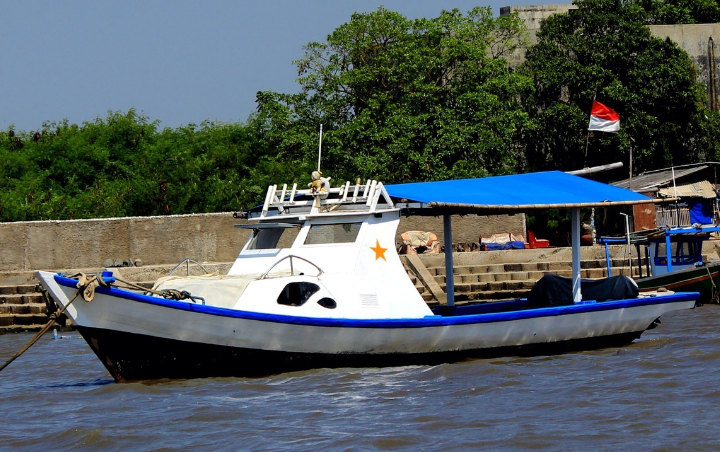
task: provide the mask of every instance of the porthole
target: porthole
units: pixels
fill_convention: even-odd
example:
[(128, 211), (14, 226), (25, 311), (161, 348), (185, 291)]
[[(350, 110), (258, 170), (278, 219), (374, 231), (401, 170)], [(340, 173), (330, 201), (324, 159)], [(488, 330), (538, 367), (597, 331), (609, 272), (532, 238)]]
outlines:
[(338, 306), (337, 305), (336, 301), (331, 298), (325, 297), (324, 297), (319, 300), (318, 299), (318, 304), (323, 307), (329, 309), (334, 309)]

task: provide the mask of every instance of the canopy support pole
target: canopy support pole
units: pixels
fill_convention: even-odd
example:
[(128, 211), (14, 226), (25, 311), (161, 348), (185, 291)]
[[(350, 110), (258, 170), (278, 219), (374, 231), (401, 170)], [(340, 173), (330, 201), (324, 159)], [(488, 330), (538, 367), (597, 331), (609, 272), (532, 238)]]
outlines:
[(609, 251), (609, 246), (608, 241), (604, 243), (605, 250), (605, 254), (607, 270), (607, 275), (608, 277), (612, 277), (612, 273), (610, 256)]
[(445, 258), (446, 282), (446, 286), (447, 306), (454, 306), (454, 288), (453, 255), (451, 214), (444, 214), (443, 218), (444, 230)]
[(581, 267), (580, 263), (581, 259), (580, 246), (580, 208), (573, 208), (571, 211), (571, 227), (572, 249), (572, 288), (573, 300), (576, 304), (582, 300), (581, 287), (581, 275), (580, 271)]
[(673, 271), (672, 268), (672, 256), (673, 258), (671, 247), (671, 237), (670, 235), (667, 231), (665, 236), (666, 248), (666, 258), (667, 262), (666, 266), (667, 268), (667, 272), (670, 273)]

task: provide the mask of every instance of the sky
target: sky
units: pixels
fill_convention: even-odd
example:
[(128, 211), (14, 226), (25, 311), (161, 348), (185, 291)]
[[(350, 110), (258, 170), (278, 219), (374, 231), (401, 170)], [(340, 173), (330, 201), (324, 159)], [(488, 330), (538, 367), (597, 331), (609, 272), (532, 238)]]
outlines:
[(3, 50), (0, 65), (0, 130), (33, 131), (41, 129), (44, 122), (67, 121), (78, 124), (106, 117), (108, 111), (126, 112), (132, 108), (164, 127), (174, 128), (207, 120), (218, 122), (244, 122), (255, 109), (255, 94), (259, 91), (298, 92), (297, 69), (291, 62), (303, 56), (303, 45), (313, 41), (324, 41), (333, 30), (350, 19), (353, 12), (368, 12), (383, 6), (409, 17), (437, 17), (443, 9), (469, 10), (476, 6), (488, 6), (498, 16), (501, 6), (560, 3), (556, 1), (491, 0), (484, 3), (467, 0), (174, 0), (75, 1), (0, 0), (3, 18), (0, 33)]

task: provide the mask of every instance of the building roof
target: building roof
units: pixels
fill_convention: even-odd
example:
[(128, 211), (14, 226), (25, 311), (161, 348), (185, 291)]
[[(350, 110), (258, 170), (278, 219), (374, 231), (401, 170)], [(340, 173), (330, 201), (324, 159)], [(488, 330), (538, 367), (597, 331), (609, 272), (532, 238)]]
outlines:
[[(639, 192), (656, 191), (661, 188), (673, 183), (673, 168), (665, 168), (667, 169), (658, 170), (641, 174), (630, 179), (615, 182), (611, 184), (617, 187), (628, 188)], [(703, 171), (710, 167), (708, 164), (699, 164), (701, 165), (676, 168), (674, 168), (674, 179), (676, 180), (697, 172)], [(629, 185), (632, 181), (632, 186)]]
[(704, 180), (690, 184), (679, 185), (675, 187), (669, 187), (658, 190), (658, 195), (662, 197), (673, 198), (701, 198), (714, 199), (717, 195), (716, 188), (708, 181)]

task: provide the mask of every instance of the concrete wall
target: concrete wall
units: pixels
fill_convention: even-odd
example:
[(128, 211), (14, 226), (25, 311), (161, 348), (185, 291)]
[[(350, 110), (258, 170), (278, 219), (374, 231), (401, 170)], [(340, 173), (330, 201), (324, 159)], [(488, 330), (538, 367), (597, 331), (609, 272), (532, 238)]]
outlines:
[(106, 259), (140, 259), (146, 264), (175, 264), (187, 256), (199, 261), (232, 261), (247, 237), (247, 232), (232, 228), (237, 221), (229, 214), (187, 215), (156, 217), (138, 217), (61, 221), (49, 221), (0, 223), (0, 271), (100, 267)]
[[(476, 215), (452, 216), (452, 224), (453, 242), (477, 242), (479, 236), (488, 237), (497, 233), (511, 233), (517, 235), (521, 235), (527, 240), (524, 214), (516, 214), (514, 215), (480, 216)], [(398, 236), (395, 242), (400, 243), (399, 234), (406, 231), (417, 230), (434, 232), (444, 244), (443, 223), (442, 217), (424, 217), (414, 216), (412, 217), (403, 217), (398, 228)]]
[(653, 34), (661, 38), (668, 38), (677, 44), (681, 48), (686, 51), (695, 65), (698, 69), (698, 80), (705, 84), (709, 104), (713, 110), (719, 110), (720, 104), (718, 94), (720, 90), (720, 82), (716, 74), (720, 68), (720, 64), (715, 56), (715, 47), (714, 40), (720, 40), (720, 23), (712, 24), (653, 25), (649, 27)]
[(531, 5), (512, 6), (500, 7), (500, 16), (507, 16), (516, 11), (521, 18), (524, 19), (528, 30), (533, 32), (533, 36), (540, 29), (541, 21), (555, 14), (562, 13), (566, 13), (571, 10), (577, 9), (577, 6), (572, 4), (557, 4), (553, 5), (541, 5), (537, 6)]
[[(234, 218), (230, 212), (209, 214), (57, 221), (45, 221), (0, 223), (0, 273), (44, 269), (57, 270), (73, 268), (87, 268), (102, 267), (106, 259), (141, 259), (144, 265), (175, 264), (188, 257), (200, 262), (232, 262), (248, 238), (249, 230), (234, 228), (234, 224), (245, 222)], [(453, 238), (455, 242), (472, 242), (478, 240), (478, 235), (488, 236), (494, 233), (507, 232), (525, 235), (524, 215), (519, 214), (510, 216), (486, 217), (472, 215), (453, 217)], [(429, 217), (402, 218), (398, 231), (418, 230), (435, 232), (442, 242), (443, 218)]]
[[(531, 45), (537, 43), (537, 34), (541, 25), (541, 21), (555, 14), (563, 14), (569, 11), (577, 8), (577, 6), (572, 4), (557, 4), (553, 5), (542, 5), (536, 6), (532, 5), (512, 6), (500, 7), (500, 16), (507, 16), (513, 13), (518, 13), (518, 16), (525, 21), (529, 41)], [(511, 66), (518, 66), (525, 60), (526, 48), (519, 48), (511, 55), (507, 59)]]

